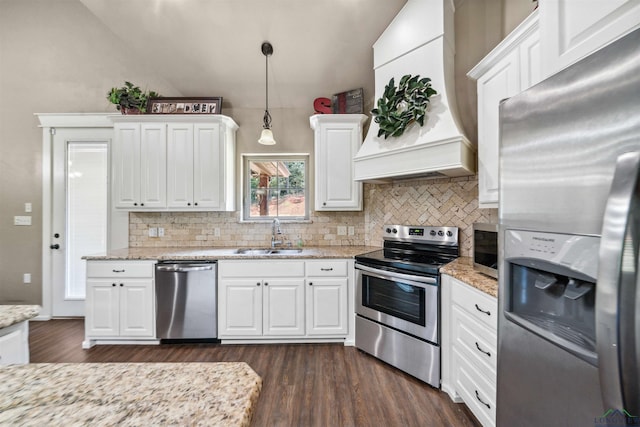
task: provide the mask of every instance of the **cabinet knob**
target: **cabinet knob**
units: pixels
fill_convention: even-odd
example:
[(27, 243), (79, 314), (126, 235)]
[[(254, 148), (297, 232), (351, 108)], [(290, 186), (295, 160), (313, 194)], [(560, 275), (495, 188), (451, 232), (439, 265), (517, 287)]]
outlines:
[(311, 282), (309, 282), (309, 286), (313, 286), (313, 283)]
[(122, 283), (120, 283), (120, 286), (122, 287), (125, 285)]
[(261, 285), (259, 281), (258, 283), (257, 281), (256, 286), (260, 286)]
[(135, 206), (139, 205), (135, 202), (132, 204)]
[(265, 281), (264, 286), (268, 286), (268, 282), (266, 282)]
[(191, 203), (189, 202), (188, 201), (187, 206), (191, 206)]
[(198, 203), (196, 202), (193, 204), (196, 206), (198, 206)]
[(326, 202), (323, 202), (323, 206), (326, 206)]
[(144, 206), (144, 203), (141, 203), (140, 206)]
[(116, 283), (112, 283), (112, 286), (115, 287), (116, 285)]

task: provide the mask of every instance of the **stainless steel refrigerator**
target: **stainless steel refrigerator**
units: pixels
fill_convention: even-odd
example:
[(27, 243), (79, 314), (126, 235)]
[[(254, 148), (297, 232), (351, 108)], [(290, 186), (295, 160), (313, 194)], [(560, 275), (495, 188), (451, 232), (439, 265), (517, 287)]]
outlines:
[(502, 102), (500, 109), (500, 236), (497, 413), (497, 426), (584, 426), (640, 424), (640, 287), (638, 283), (638, 249), (640, 245), (640, 34), (639, 29), (522, 93)]

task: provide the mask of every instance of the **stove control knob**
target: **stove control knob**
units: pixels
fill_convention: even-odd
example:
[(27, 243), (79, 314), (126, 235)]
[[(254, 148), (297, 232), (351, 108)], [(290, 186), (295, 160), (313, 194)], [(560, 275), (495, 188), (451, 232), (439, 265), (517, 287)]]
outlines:
[(435, 236), (436, 235), (436, 231), (435, 230), (431, 230), (430, 233), (431, 236)]
[(447, 231), (446, 234), (448, 237), (452, 237), (453, 235), (454, 234), (450, 231)]
[(386, 233), (389, 233), (387, 234), (391, 233), (391, 229), (390, 228), (386, 228)]
[(397, 232), (397, 229), (393, 228), (395, 229), (392, 230), (393, 234), (397, 234), (398, 230)]
[(441, 229), (439, 232), (438, 230), (438, 236), (442, 237), (443, 235), (444, 237), (444, 233)]

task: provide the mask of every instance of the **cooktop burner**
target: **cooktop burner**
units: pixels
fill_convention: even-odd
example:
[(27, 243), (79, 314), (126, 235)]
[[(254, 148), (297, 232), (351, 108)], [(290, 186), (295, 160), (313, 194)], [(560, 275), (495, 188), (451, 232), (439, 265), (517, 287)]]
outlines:
[(458, 257), (459, 248), (458, 241), (458, 227), (450, 227), (410, 226), (392, 225), (385, 225), (383, 233), (384, 243), (383, 249), (356, 256), (356, 262), (384, 269), (389, 268), (425, 274), (437, 275), (440, 267), (452, 261)]

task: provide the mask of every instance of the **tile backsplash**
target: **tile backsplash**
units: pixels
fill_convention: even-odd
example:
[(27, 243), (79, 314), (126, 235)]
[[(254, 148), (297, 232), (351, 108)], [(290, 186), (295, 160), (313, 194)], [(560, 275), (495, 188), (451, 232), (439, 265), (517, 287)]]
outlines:
[[(497, 209), (479, 209), (477, 197), (477, 177), (403, 180), (388, 184), (364, 184), (364, 212), (313, 212), (309, 222), (281, 222), (285, 241), (290, 241), (294, 247), (300, 238), (305, 246), (356, 245), (382, 246), (382, 225), (389, 223), (416, 225), (441, 225), (460, 227), (461, 255), (469, 256), (472, 248), (472, 223), (477, 222), (498, 222)], [(240, 222), (240, 212), (136, 212), (129, 215), (129, 247), (206, 247), (210, 246), (231, 247), (261, 247), (270, 245), (271, 235), (271, 223)], [(148, 227), (164, 227), (164, 237), (149, 237)]]

